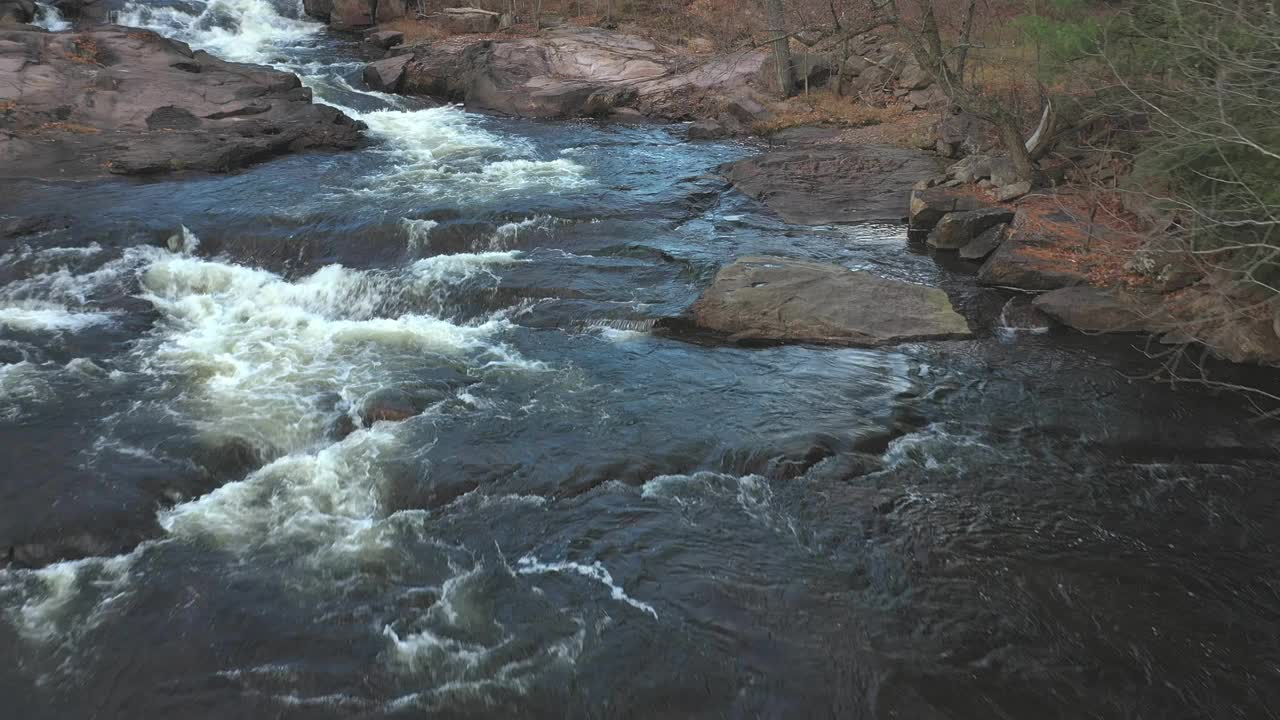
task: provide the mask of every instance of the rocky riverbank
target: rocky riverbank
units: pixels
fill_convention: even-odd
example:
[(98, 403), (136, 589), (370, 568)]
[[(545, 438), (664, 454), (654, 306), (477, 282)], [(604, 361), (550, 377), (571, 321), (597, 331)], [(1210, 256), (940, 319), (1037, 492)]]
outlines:
[(29, 25), (0, 30), (0, 138), (0, 177), (34, 177), (52, 179), (80, 179), (108, 174), (149, 175), (179, 171), (229, 172), (278, 155), (305, 150), (337, 150), (354, 148), (362, 141), (361, 124), (336, 109), (312, 102), (312, 93), (296, 75), (261, 66), (227, 62), (150, 31), (116, 26), (99, 26), (85, 31), (53, 33)]

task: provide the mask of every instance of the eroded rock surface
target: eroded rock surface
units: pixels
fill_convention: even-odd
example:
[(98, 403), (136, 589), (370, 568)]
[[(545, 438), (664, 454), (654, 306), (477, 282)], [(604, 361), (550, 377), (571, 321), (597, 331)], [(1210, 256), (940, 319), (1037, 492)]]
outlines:
[(690, 310), (689, 316), (696, 327), (720, 333), (738, 342), (800, 342), (856, 346), (873, 346), (921, 340), (962, 338), (971, 335), (966, 320), (954, 310), (945, 292), (939, 289), (888, 279), (834, 265), (776, 257), (759, 256), (742, 258), (720, 270), (712, 284)]
[(906, 220), (909, 213), (908, 197), (913, 184), (919, 177), (937, 172), (936, 160), (920, 152), (896, 147), (833, 144), (775, 151), (724, 166), (720, 171), (741, 192), (763, 202), (788, 222), (809, 225), (864, 222), (900, 223)]
[(334, 108), (312, 103), (312, 94), (295, 75), (260, 66), (226, 62), (150, 31), (103, 25), (88, 32), (52, 34), (36, 28), (0, 29), (0, 177), (84, 178), (108, 173), (136, 175), (186, 170), (228, 172), (277, 155), (308, 149), (347, 149), (361, 142), (361, 125)]

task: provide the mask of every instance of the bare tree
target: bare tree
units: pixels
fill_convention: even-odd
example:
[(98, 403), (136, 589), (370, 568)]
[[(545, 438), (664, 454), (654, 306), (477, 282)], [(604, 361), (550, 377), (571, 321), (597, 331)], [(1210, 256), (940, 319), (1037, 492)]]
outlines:
[(784, 97), (790, 97), (794, 92), (795, 85), (790, 50), (790, 37), (786, 29), (786, 17), (784, 0), (766, 0), (766, 10), (768, 29), (773, 50), (779, 88)]

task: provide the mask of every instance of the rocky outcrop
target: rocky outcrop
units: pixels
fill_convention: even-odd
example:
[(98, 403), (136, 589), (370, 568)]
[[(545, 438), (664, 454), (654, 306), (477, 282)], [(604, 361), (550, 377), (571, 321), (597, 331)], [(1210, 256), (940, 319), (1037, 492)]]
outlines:
[(109, 173), (135, 175), (187, 170), (229, 172), (276, 155), (303, 150), (354, 148), (361, 140), (360, 125), (334, 108), (312, 103), (311, 93), (295, 75), (259, 66), (226, 62), (149, 31), (109, 26), (87, 32), (54, 34), (31, 28), (0, 30), (0, 134), (0, 177), (80, 178)]
[(1158, 294), (1133, 292), (1110, 288), (1078, 286), (1058, 289), (1039, 296), (1033, 302), (1035, 308), (1063, 324), (1081, 331), (1096, 333), (1162, 332), (1170, 328), (1171, 318), (1162, 306), (1162, 299)]
[(1043, 291), (1088, 284), (1087, 268), (1081, 266), (1081, 261), (1064, 256), (1060, 247), (1060, 238), (1051, 231), (1031, 227), (1019, 221), (1023, 218), (1020, 214), (1008, 229), (1006, 238), (978, 271), (978, 281), (984, 285)]
[(121, 10), (124, 4), (123, 0), (53, 0), (50, 4), (54, 6), (65, 19), (73, 22), (78, 26), (107, 23), (111, 10)]
[(303, 0), (303, 8), (306, 15), (327, 22), (331, 19), (334, 7), (334, 0)]
[(1009, 224), (999, 224), (984, 231), (961, 248), (959, 252), (960, 257), (970, 260), (981, 260), (987, 257), (998, 248), (1005, 238)]
[(724, 166), (719, 170), (738, 190), (766, 204), (788, 222), (811, 225), (859, 222), (902, 223), (908, 216), (907, 194), (916, 178), (936, 172), (938, 167), (933, 159), (917, 151), (893, 147), (834, 144), (775, 151)]
[(413, 47), (401, 92), (466, 103), (469, 107), (534, 118), (606, 117), (625, 110), (630, 118), (636, 112), (653, 119), (682, 120), (724, 117), (740, 127), (767, 116), (768, 54), (760, 50), (743, 51), (702, 61), (689, 60), (642, 38), (594, 28), (563, 27), (533, 36), (490, 40), (458, 38)]
[(966, 320), (953, 309), (947, 295), (939, 289), (891, 280), (833, 265), (775, 257), (744, 257), (720, 270), (709, 289), (690, 307), (689, 318), (696, 327), (725, 335), (735, 342), (799, 342), (856, 346), (873, 346), (921, 340), (962, 338), (971, 335)]
[(444, 10), (436, 16), (435, 20), (442, 29), (452, 34), (471, 34), (496, 32), (499, 28), (500, 22), (500, 17), (499, 13), (473, 8), (452, 8)]

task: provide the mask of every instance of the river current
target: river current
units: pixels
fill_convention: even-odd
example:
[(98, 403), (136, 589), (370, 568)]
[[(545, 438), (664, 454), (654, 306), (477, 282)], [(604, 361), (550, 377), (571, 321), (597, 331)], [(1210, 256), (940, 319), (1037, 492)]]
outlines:
[[(685, 143), (681, 127), (522, 122), (366, 91), (353, 42), (266, 0), (195, 1), (169, 6), (131, 3), (122, 18), (227, 58), (296, 71), (317, 96), (369, 124), (370, 147), (350, 153), (293, 155), (234, 175), (68, 183), (16, 182), (0, 198), (0, 215), (66, 219), (0, 252), (0, 545), (32, 541), (84, 550), (41, 568), (0, 568), (0, 716), (18, 718), (744, 717), (939, 718), (1259, 718), (1280, 715), (1280, 498), (1276, 434), (1236, 398), (1148, 382), (1138, 342), (1007, 327), (1007, 294), (973, 288), (967, 269), (934, 260), (895, 226), (794, 227), (721, 185), (712, 169), (759, 149), (742, 143)], [(751, 253), (811, 258), (946, 288), (978, 331), (977, 339), (869, 350), (805, 347), (743, 348), (663, 337), (652, 322), (686, 309), (722, 264)], [(374, 422), (365, 409), (389, 403), (417, 414)]]

